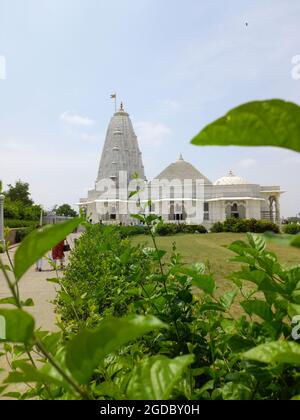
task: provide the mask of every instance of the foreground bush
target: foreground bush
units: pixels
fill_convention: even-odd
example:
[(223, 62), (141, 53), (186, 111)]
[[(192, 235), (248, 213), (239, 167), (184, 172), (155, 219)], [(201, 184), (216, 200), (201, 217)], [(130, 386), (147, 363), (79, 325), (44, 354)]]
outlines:
[(59, 294), (58, 302), (62, 317), (66, 323), (74, 319), (74, 308), (76, 308), (77, 317), (92, 325), (99, 321), (99, 315), (106, 315), (120, 316), (128, 313), (128, 307), (135, 299), (134, 293), (131, 295), (127, 293), (131, 288), (135, 288), (138, 280), (151, 270), (152, 263), (150, 257), (145, 253), (140, 245), (132, 246), (127, 238), (124, 238), (124, 229), (117, 227), (102, 227), (98, 225), (89, 225), (86, 232), (82, 235), (70, 257), (70, 262), (65, 272), (63, 283), (64, 290), (68, 290), (68, 296), (63, 292)]
[(244, 233), (248, 232), (257, 233), (271, 232), (278, 233), (280, 232), (278, 225), (269, 221), (253, 219), (244, 219), (230, 218), (223, 222), (218, 222), (213, 225), (210, 231), (214, 233), (223, 232), (227, 232)]
[(292, 234), (295, 235), (299, 233), (300, 233), (300, 224), (295, 223), (292, 223), (285, 225), (283, 228), (284, 233), (288, 234)]
[[(0, 390), (5, 395), (8, 384), (31, 383), (25, 391), (6, 393), (10, 397), (24, 399), (82, 399), (207, 400), (300, 399), (300, 346), (297, 342), (300, 336), (295, 316), (300, 306), (300, 267), (286, 269), (279, 264), (275, 255), (267, 251), (264, 238), (248, 233), (247, 242), (237, 241), (229, 247), (239, 265), (238, 271), (231, 273), (232, 289), (219, 296), (213, 276), (202, 263), (187, 268), (174, 247), (168, 259), (164, 251), (156, 247), (155, 228), (159, 221), (153, 215), (144, 219), (153, 240), (153, 248), (132, 247), (127, 239), (122, 240), (117, 230), (110, 228), (87, 227), (87, 231), (77, 243), (64, 279), (56, 278), (50, 281), (60, 284), (58, 310), (61, 315), (58, 332), (52, 333), (35, 329), (34, 320), (25, 308), (34, 302), (20, 300), (18, 282), (31, 265), (82, 222), (75, 220), (36, 231), (23, 241), (15, 255), (13, 272), (0, 261), (0, 265), (13, 296), (1, 302), (10, 305), (12, 309), (0, 309), (0, 313), (7, 325), (3, 350), (12, 370)], [(232, 308), (237, 297), (242, 313), (239, 319), (232, 316)], [(38, 366), (33, 359), (33, 355), (38, 358)], [(192, 294), (192, 284), (197, 294)], [(15, 274), (15, 281), (9, 280)]]

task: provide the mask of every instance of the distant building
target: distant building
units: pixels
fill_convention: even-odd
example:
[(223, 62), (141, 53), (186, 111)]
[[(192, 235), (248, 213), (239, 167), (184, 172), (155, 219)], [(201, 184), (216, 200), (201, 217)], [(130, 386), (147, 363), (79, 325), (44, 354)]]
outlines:
[[(113, 115), (108, 128), (97, 177), (94, 188), (88, 192), (88, 197), (80, 200), (80, 207), (85, 209), (87, 216), (92, 223), (115, 224), (135, 224), (139, 222), (130, 216), (133, 213), (146, 212), (161, 215), (164, 220), (169, 223), (203, 224), (209, 228), (213, 223), (225, 220), (230, 217), (262, 219), (280, 223), (280, 197), (283, 192), (279, 186), (263, 186), (249, 182), (229, 171), (228, 175), (212, 182), (190, 163), (185, 161), (181, 154), (177, 161), (171, 164), (159, 174), (156, 178), (149, 182), (146, 179), (142, 160), (142, 156), (129, 114), (125, 112), (122, 103), (120, 110)], [(137, 189), (140, 190), (139, 195), (129, 194)]]

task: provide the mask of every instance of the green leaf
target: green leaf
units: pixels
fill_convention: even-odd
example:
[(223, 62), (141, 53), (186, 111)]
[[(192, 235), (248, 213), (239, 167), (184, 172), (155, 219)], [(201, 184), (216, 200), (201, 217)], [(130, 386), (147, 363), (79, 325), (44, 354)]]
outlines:
[(238, 293), (238, 290), (233, 290), (235, 291), (227, 292), (220, 297), (220, 302), (222, 306), (226, 309), (230, 309)]
[(271, 146), (288, 148), (300, 152), (300, 107), (296, 104), (277, 99), (272, 100), (256, 101), (244, 104), (230, 111), (223, 117), (205, 127), (192, 141), (193, 144), (202, 146), (205, 145), (234, 146)]
[(31, 315), (19, 309), (14, 309), (10, 310), (6, 309), (0, 309), (0, 316), (3, 316), (5, 319), (5, 324), (6, 336), (4, 340), (5, 341), (17, 343), (27, 343), (31, 338), (33, 334), (34, 328), (34, 320)]
[(16, 299), (13, 297), (6, 297), (8, 298), (4, 298), (0, 299), (0, 304), (8, 304), (16, 306), (17, 304)]
[(214, 292), (215, 288), (215, 282), (212, 276), (210, 275), (201, 274), (197, 274), (193, 276), (192, 284), (197, 287), (204, 291), (204, 292), (208, 294), (212, 294)]
[(135, 368), (127, 388), (127, 397), (132, 400), (168, 400), (174, 387), (186, 368), (194, 361), (194, 356), (190, 355), (180, 356), (174, 359), (170, 359), (165, 356), (160, 355), (147, 358), (143, 361), (141, 365)]
[(5, 397), (16, 399), (20, 399), (21, 397), (21, 393), (17, 392), (9, 392), (3, 395)]
[(226, 384), (225, 384), (223, 388), (222, 389), (222, 394), (223, 400), (251, 400), (252, 398), (252, 394), (253, 394), (250, 388), (243, 384), (239, 383), (230, 382)]
[(22, 301), (21, 304), (23, 307), (32, 307), (34, 306), (34, 302), (32, 298), (28, 298), (28, 299), (25, 300), (27, 301)]
[(202, 313), (208, 311), (214, 311), (225, 312), (225, 308), (221, 305), (217, 303), (213, 302), (209, 302), (211, 303), (207, 303), (200, 306), (199, 312)]
[(252, 247), (260, 252), (264, 251), (266, 247), (266, 242), (263, 236), (251, 233), (248, 233), (247, 236), (249, 243)]
[(300, 316), (300, 305), (298, 304), (296, 304), (288, 303), (288, 314), (291, 319), (296, 316)]
[(56, 284), (60, 284), (60, 280), (57, 278), (48, 278), (50, 279), (46, 279), (46, 281), (52, 283)]
[(277, 341), (264, 344), (254, 348), (244, 353), (243, 357), (246, 359), (254, 360), (259, 362), (271, 364), (278, 363), (283, 363), (300, 365), (300, 345), (295, 342), (281, 341)]
[(58, 380), (38, 370), (33, 366), (23, 362), (24, 363), (19, 363), (18, 367), (21, 369), (21, 372), (11, 372), (8, 376), (4, 381), (5, 384), (16, 383), (43, 383), (58, 385), (62, 385), (61, 381)]
[(254, 300), (244, 301), (240, 303), (241, 305), (244, 309), (249, 315), (253, 315), (253, 314), (258, 316), (264, 320), (270, 323), (273, 319), (273, 315), (272, 311), (270, 307), (265, 301), (261, 301), (257, 299)]
[(130, 192), (129, 196), (128, 197), (129, 199), (140, 193), (140, 192), (141, 191), (138, 190)]
[(65, 239), (69, 234), (73, 232), (76, 227), (82, 222), (82, 218), (76, 218), (61, 224), (46, 226), (41, 229), (34, 231), (24, 239), (16, 251), (14, 259), (15, 271), (16, 278), (19, 280), (25, 273), (36, 261), (44, 256), (46, 252), (51, 249), (61, 241)]
[(73, 375), (79, 383), (86, 384), (92, 375), (94, 370), (99, 364), (105, 356), (117, 350), (123, 345), (136, 339), (141, 336), (159, 328), (164, 328), (167, 326), (156, 318), (151, 316), (134, 316), (134, 317), (115, 319), (107, 319), (101, 322), (98, 328), (94, 330), (84, 330), (80, 332), (68, 343), (67, 347), (66, 364)]
[(177, 297), (182, 301), (186, 303), (191, 303), (193, 300), (193, 295), (187, 290), (182, 290), (178, 292)]

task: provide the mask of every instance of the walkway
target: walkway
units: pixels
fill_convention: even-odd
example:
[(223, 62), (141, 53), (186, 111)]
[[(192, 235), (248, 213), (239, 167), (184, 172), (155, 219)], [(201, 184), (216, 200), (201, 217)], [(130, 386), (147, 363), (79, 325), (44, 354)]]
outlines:
[[(56, 272), (51, 270), (51, 267), (48, 262), (44, 259), (42, 272), (36, 272), (34, 266), (29, 270), (20, 281), (19, 286), (21, 299), (24, 301), (29, 298), (32, 298), (35, 306), (26, 308), (26, 310), (33, 315), (36, 321), (36, 327), (41, 329), (53, 332), (57, 330), (55, 310), (53, 303), (52, 303), (56, 296), (56, 290), (59, 285), (46, 281), (50, 278), (56, 277)], [(11, 296), (10, 292), (7, 286), (2, 272), (0, 272), (0, 299)], [(7, 373), (1, 372), (1, 368), (7, 371), (8, 366), (5, 360), (5, 357), (0, 357), (0, 384)], [(73, 249), (74, 239), (80, 235), (71, 235), (71, 236), (67, 239)], [(5, 264), (8, 264), (8, 259), (6, 255), (2, 254), (1, 256), (2, 260)], [(12, 259), (16, 248), (12, 248), (9, 252)], [(1, 308), (12, 308), (12, 305), (0, 305)]]

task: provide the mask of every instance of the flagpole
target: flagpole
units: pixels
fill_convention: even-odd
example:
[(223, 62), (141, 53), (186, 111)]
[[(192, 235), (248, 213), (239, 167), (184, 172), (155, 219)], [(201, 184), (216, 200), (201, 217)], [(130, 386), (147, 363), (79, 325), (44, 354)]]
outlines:
[(110, 95), (111, 99), (114, 99), (115, 107), (115, 114), (117, 111), (117, 93), (114, 93)]

